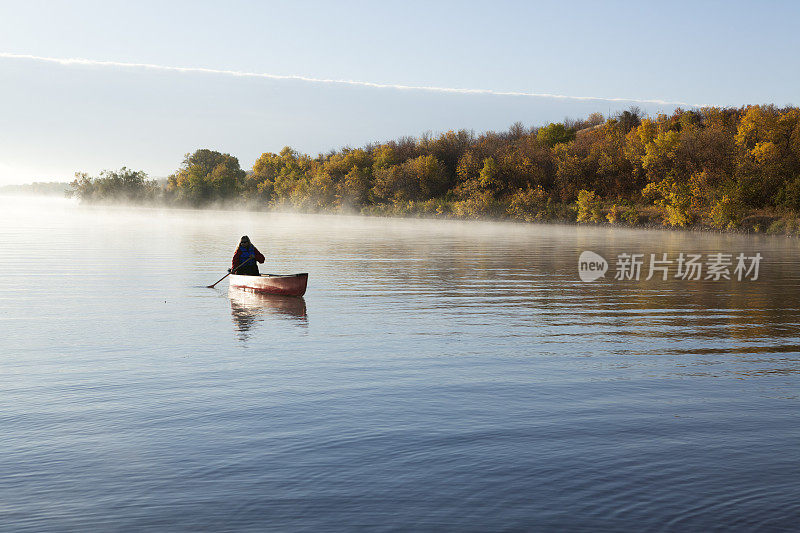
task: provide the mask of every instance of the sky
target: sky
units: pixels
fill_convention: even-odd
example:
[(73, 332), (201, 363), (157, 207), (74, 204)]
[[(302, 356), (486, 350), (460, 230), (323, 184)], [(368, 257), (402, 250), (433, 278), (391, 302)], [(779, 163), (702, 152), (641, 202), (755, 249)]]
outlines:
[(597, 2), (456, 2), (158, 1), (0, 1), (0, 184), (70, 180), (75, 172), (130, 167), (163, 178), (178, 169), (185, 154), (204, 147), (236, 155), (245, 169), (263, 152), (277, 152), (286, 145), (313, 155), (333, 149), (452, 129), (504, 130), (517, 121), (531, 127), (599, 111), (607, 116), (636, 105), (651, 114), (702, 105), (799, 104), (800, 1)]

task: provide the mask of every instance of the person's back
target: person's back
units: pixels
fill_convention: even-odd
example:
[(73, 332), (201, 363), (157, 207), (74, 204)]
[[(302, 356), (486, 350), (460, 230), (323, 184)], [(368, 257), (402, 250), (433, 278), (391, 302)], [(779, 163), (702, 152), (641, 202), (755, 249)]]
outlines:
[(243, 236), (237, 249), (233, 257), (230, 272), (239, 275), (248, 275), (259, 276), (260, 274), (257, 263), (264, 263), (265, 259), (263, 255), (254, 247), (247, 236)]

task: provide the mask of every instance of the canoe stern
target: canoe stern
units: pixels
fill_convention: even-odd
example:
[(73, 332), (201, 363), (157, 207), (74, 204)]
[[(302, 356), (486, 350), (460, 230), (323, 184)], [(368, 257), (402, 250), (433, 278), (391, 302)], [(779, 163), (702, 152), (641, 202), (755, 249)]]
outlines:
[(230, 287), (246, 291), (264, 294), (271, 294), (289, 296), (303, 296), (306, 291), (308, 279), (308, 273), (302, 273), (290, 275), (281, 275), (265, 274), (258, 276), (230, 275)]

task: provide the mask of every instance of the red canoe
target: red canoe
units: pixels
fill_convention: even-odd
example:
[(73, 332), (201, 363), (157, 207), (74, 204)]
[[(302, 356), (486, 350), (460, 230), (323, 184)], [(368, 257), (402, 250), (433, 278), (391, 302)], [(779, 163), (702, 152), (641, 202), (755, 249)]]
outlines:
[(267, 294), (272, 294), (288, 296), (303, 296), (306, 292), (308, 277), (308, 273), (301, 273), (292, 275), (285, 275), (263, 274), (259, 276), (235, 275), (230, 275), (230, 287), (253, 292)]

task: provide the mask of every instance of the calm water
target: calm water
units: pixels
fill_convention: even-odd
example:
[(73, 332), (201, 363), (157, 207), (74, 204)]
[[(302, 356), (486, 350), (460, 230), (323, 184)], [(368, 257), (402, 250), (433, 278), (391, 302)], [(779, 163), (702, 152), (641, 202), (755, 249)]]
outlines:
[[(781, 238), (582, 228), (230, 213), (79, 208), (67, 202), (0, 198), (0, 527), (5, 530), (454, 530), (791, 530), (800, 521), (800, 242)], [(758, 282), (614, 281), (579, 282), (576, 257), (587, 248), (611, 259), (619, 253), (760, 252), (764, 257)], [(223, 276), (240, 235), (247, 234), (268, 258), (262, 272), (311, 273), (304, 301), (229, 293), (226, 280), (215, 289), (202, 288)]]

